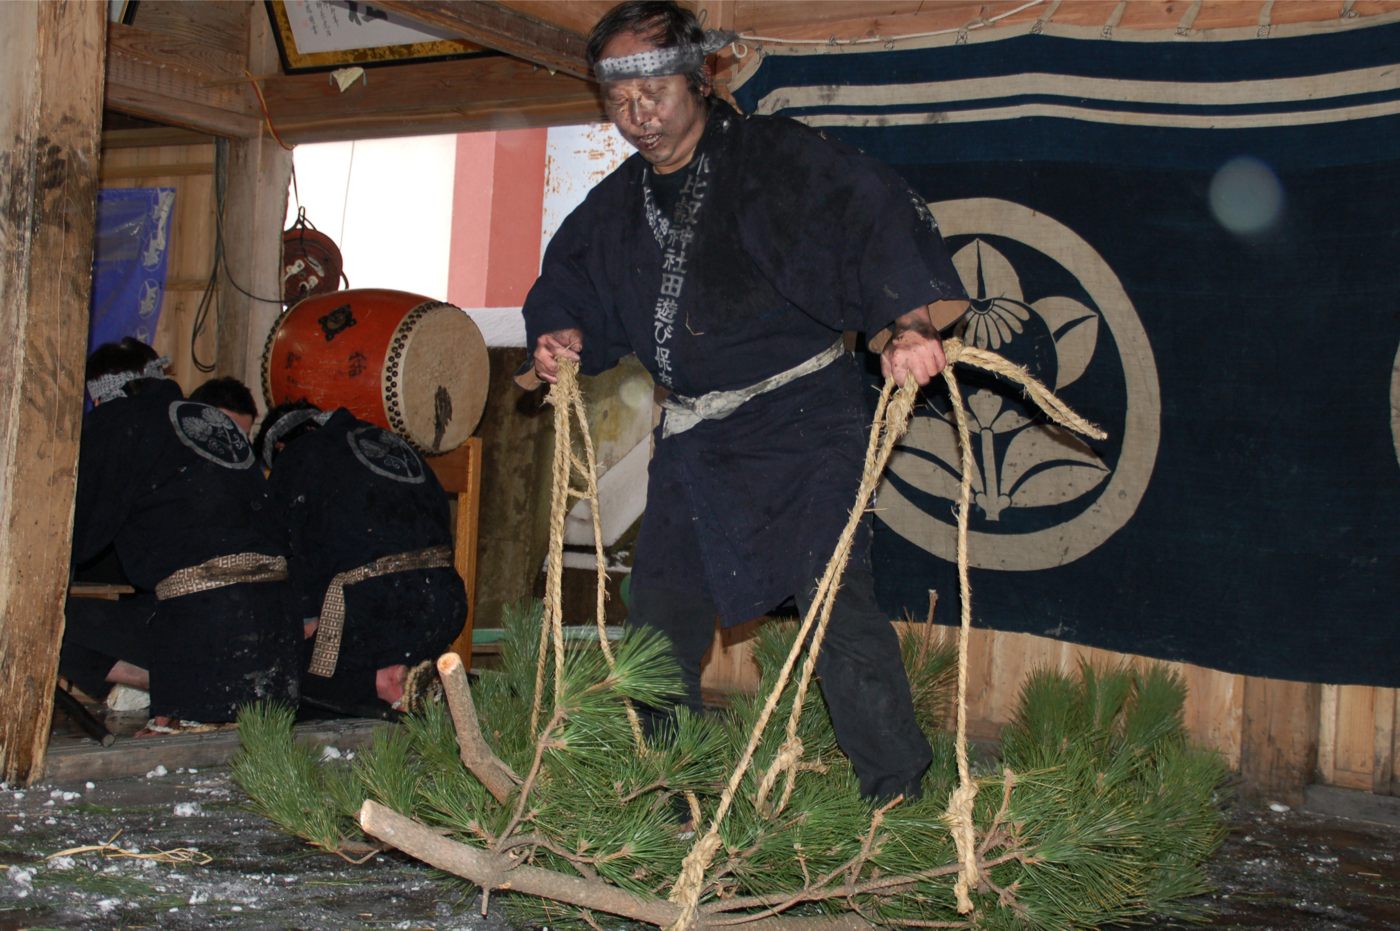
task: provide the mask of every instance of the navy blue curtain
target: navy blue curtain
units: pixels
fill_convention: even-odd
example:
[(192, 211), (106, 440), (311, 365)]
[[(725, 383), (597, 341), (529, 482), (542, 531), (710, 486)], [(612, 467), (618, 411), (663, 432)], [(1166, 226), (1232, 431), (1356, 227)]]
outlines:
[[(1074, 408), (1110, 431), (1107, 441), (1083, 441), (1052, 427), (1011, 387), (964, 374), (976, 465), (971, 547), (974, 623), (1253, 675), (1342, 683), (1400, 686), (1400, 83), (1400, 23), (1306, 35), (1209, 41), (1138, 41), (1042, 34), (900, 51), (768, 56), (736, 93), (744, 110), (790, 114), (893, 164), (932, 206), (974, 303), (958, 335), (1025, 365)], [(874, 544), (878, 592), (891, 616), (924, 616), (930, 588), (940, 592), (943, 619), (957, 617), (954, 536), (958, 457), (946, 392), (930, 389), (880, 491)]]

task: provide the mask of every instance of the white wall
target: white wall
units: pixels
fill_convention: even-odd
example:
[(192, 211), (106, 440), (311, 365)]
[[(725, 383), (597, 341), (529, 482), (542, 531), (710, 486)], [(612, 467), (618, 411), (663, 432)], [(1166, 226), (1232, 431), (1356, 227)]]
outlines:
[(299, 145), (294, 152), (295, 186), (289, 194), (288, 227), (296, 220), (298, 200), (311, 224), (335, 241), (340, 248), (350, 288), (395, 288), (443, 301), (446, 297), (450, 248), (456, 139), (452, 134), (422, 137)]
[(550, 239), (568, 214), (584, 199), (588, 191), (625, 160), (633, 151), (609, 122), (576, 126), (553, 127), (548, 130), (545, 185), (543, 203), (541, 257)]
[[(350, 288), (394, 288), (445, 301), (451, 245), (451, 219), (456, 152), (456, 135), (440, 135), (396, 139), (298, 145), (294, 151), (295, 187), (289, 194), (288, 227), (296, 220), (298, 203), (305, 208), (309, 222), (339, 245)], [(540, 255), (559, 226), (593, 186), (621, 163), (632, 151), (611, 126), (606, 123), (548, 129)], [(489, 346), (524, 346), (524, 327), (517, 308), (469, 309)]]

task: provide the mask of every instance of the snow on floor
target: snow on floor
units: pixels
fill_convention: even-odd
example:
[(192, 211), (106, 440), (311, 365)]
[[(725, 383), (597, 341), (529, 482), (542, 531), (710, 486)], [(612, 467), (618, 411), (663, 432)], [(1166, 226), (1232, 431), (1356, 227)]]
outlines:
[[(246, 799), (222, 769), (200, 771), (157, 767), (144, 776), (60, 786), (38, 785), (24, 789), (0, 788), (0, 858), (0, 928), (150, 927), (172, 929), (441, 929), (445, 931), (505, 931), (510, 927), (500, 913), (480, 917), (474, 887), (444, 885), (426, 866), (391, 854), (357, 867), (276, 832), (267, 821), (245, 809)], [(104, 856), (100, 851), (65, 851), (108, 844), (140, 854), (187, 849), (190, 863)]]

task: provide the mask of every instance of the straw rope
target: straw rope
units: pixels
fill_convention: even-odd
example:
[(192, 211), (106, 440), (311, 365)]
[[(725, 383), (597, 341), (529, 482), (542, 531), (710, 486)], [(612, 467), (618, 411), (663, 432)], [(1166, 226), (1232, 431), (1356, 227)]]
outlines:
[[(585, 495), (590, 502), (596, 571), (595, 580), (595, 620), (600, 648), (611, 671), (616, 668), (606, 628), (607, 571), (602, 537), (600, 500), (598, 495), (596, 457), (587, 423), (585, 405), (576, 384), (576, 372), (570, 372), (574, 383), (571, 406), (580, 425), (581, 440), (585, 455), (581, 470), (585, 483)], [(624, 700), (626, 711), (636, 744), (640, 748), (645, 747), (640, 719), (630, 700)]]
[(213, 857), (195, 848), (182, 847), (145, 853), (135, 850), (122, 849), (115, 844), (116, 838), (122, 834), (122, 829), (118, 829), (105, 843), (72, 847), (47, 855), (44, 859), (48, 861), (63, 857), (77, 856), (89, 853), (99, 853), (105, 858), (126, 858), (153, 861), (168, 864), (181, 864), (190, 863), (203, 866), (213, 862)]
[[(800, 715), (857, 529), (897, 442), (908, 428), (918, 390), (911, 377), (897, 392), (891, 380), (884, 385), (874, 418), (856, 501), (776, 681), (765, 702), (705, 833), (699, 836), (685, 858), (668, 900), (681, 905), (681, 913), (666, 931), (688, 931), (698, 919), (706, 871), (722, 844), (719, 831), (800, 655), (806, 649), (784, 741), (758, 787), (757, 804), (762, 811), (779, 775), (786, 774), (787, 783), (777, 810), (785, 807), (802, 760), (803, 746), (796, 734)], [(973, 812), (977, 786), (971, 774), (966, 745), (966, 692), (971, 603), (967, 548), (973, 465), (970, 434), (962, 397), (952, 370), (955, 362), (983, 369), (1015, 382), (1053, 420), (1067, 428), (1100, 440), (1107, 434), (1078, 415), (1022, 367), (992, 353), (949, 338), (943, 345), (947, 362), (941, 374), (949, 390), (958, 433), (962, 476), (958, 514), (958, 567), (961, 604), (958, 662), (956, 757), (960, 783), (951, 796), (945, 818), (955, 842), (961, 869), (954, 887), (960, 913), (973, 911), (969, 892), (980, 883)], [(598, 607), (601, 644), (608, 651), (601, 627), (604, 604), (600, 525), (597, 506), (595, 462), (576, 380), (576, 364), (564, 361), (549, 400), (555, 407), (556, 440), (552, 496), (550, 553), (547, 560), (546, 621), (542, 628), (531, 732), (536, 730), (543, 684), (544, 654), (550, 630), (556, 631), (556, 705), (562, 670), (562, 638), (559, 600), (564, 516), (569, 494), (592, 499), (596, 550), (600, 565)], [(585, 463), (573, 457), (569, 414), (573, 413), (582, 425)], [(581, 492), (569, 488), (569, 477), (575, 467), (585, 476), (586, 488)], [(636, 715), (629, 702), (628, 713), (641, 746)]]
[[(916, 390), (911, 380), (891, 398), (892, 383), (887, 381), (877, 407), (860, 488), (847, 525), (818, 586), (817, 593), (790, 652), (726, 789), (708, 832), (688, 853), (670, 898), (683, 906), (682, 915), (667, 931), (686, 931), (698, 916), (698, 903), (704, 884), (704, 872), (718, 847), (718, 829), (780, 695), (786, 686), (795, 658), (818, 611), (821, 616), (811, 645), (788, 724), (787, 739), (760, 785), (759, 803), (761, 807), (779, 771), (786, 770), (789, 785), (783, 799), (785, 805), (800, 758), (800, 744), (795, 735), (805, 695), (856, 527), (896, 442), (908, 428)], [(989, 371), (1020, 385), (1032, 401), (1062, 426), (1101, 440), (1107, 434), (1077, 414), (1023, 368), (998, 355), (951, 339), (943, 342), (946, 362), (942, 375), (949, 388), (958, 427), (962, 477), (959, 509), (958, 554), (960, 592), (962, 605), (959, 641), (958, 715), (956, 749), (960, 783), (951, 796), (946, 817), (963, 867), (954, 886), (961, 914), (973, 910), (969, 892), (981, 881), (977, 864), (976, 833), (972, 816), (977, 787), (971, 776), (966, 747), (966, 689), (971, 606), (967, 543), (973, 468), (970, 435), (962, 399), (952, 369), (955, 362)]]
[(767, 795), (779, 772), (786, 772), (787, 782), (782, 801), (771, 814), (780, 813), (790, 795), (802, 747), (797, 731), (806, 697), (839, 587), (839, 581), (845, 570), (853, 540), (864, 512), (896, 443), (907, 429), (917, 388), (912, 382), (891, 397), (893, 382), (887, 382), (877, 405), (856, 500), (842, 534), (818, 584), (817, 589), (774, 691), (779, 694), (786, 684), (791, 664), (804, 647), (814, 614), (819, 618), (800, 677), (789, 718), (783, 752), (778, 754), (760, 783), (757, 806), (761, 812), (765, 810)]
[[(910, 378), (896, 393), (892, 381), (886, 382), (877, 406), (857, 498), (793, 644), (755, 724), (747, 744), (726, 786), (706, 834), (696, 842), (687, 855), (669, 898), (683, 907), (681, 915), (666, 931), (687, 931), (698, 914), (698, 902), (704, 886), (704, 873), (720, 844), (718, 831), (733, 802), (735, 795), (806, 641), (808, 632), (816, 625), (799, 689), (805, 692), (825, 630), (840, 577), (844, 570), (855, 535), (869, 500), (895, 444), (907, 428), (918, 388)], [(800, 693), (793, 703), (800, 709), (804, 696)], [(795, 734), (795, 722), (788, 738)], [(781, 760), (789, 754), (779, 754)]]
[[(562, 691), (564, 660), (564, 645), (562, 629), (562, 581), (564, 524), (570, 496), (590, 501), (597, 572), (596, 622), (600, 647), (610, 671), (615, 671), (616, 663), (607, 637), (605, 620), (606, 578), (596, 473), (596, 458), (587, 423), (585, 406), (577, 382), (577, 362), (560, 360), (558, 378), (546, 398), (554, 409), (555, 442), (552, 469), (550, 538), (546, 562), (546, 588), (529, 733), (536, 736), (543, 699), (543, 686), (547, 649), (552, 637), (554, 658), (554, 705), (557, 711)], [(630, 699), (623, 702), (636, 746), (645, 752), (645, 744), (640, 719)], [(577, 420), (584, 457), (581, 462), (573, 452), (573, 423)], [(575, 472), (583, 478), (582, 490), (570, 487)]]
[(951, 370), (956, 353), (951, 353), (942, 375), (949, 392), (957, 430), (960, 455), (960, 493), (957, 514), (957, 542), (956, 546), (961, 608), (958, 647), (957, 706), (955, 749), (959, 785), (950, 795), (945, 817), (962, 867), (953, 887), (959, 913), (966, 914), (974, 909), (969, 893), (981, 880), (976, 853), (976, 836), (973, 814), (977, 785), (971, 777), (966, 738), (966, 695), (969, 637), (971, 620), (970, 583), (967, 549), (973, 467), (971, 440), (962, 394)]
[(974, 470), (970, 432), (961, 391), (953, 372), (954, 363), (960, 363), (989, 371), (1019, 384), (1031, 399), (1054, 420), (1064, 426), (1097, 439), (1106, 438), (1106, 433), (1074, 412), (1025, 369), (994, 353), (968, 346), (955, 338), (943, 343), (947, 362), (941, 374), (949, 392), (958, 435), (961, 479), (957, 523), (957, 558), (961, 608), (958, 647), (957, 710), (955, 753), (960, 783), (950, 796), (945, 818), (953, 838), (962, 868), (954, 886), (958, 911), (964, 915), (974, 910), (970, 892), (981, 880), (977, 856), (977, 842), (973, 813), (978, 784), (971, 776), (966, 740), (968, 651), (971, 622), (971, 589), (969, 575), (968, 540), (972, 477)]

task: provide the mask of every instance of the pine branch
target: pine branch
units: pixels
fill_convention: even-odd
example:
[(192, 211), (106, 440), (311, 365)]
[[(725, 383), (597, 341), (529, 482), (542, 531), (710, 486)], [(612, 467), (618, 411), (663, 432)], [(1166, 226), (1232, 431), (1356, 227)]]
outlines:
[[(804, 903), (845, 898), (851, 896), (885, 894), (929, 880), (956, 875), (962, 868), (960, 863), (954, 862), (923, 870), (915, 874), (874, 878), (852, 886), (845, 883), (835, 884), (850, 866), (854, 859), (827, 873), (809, 888), (793, 893), (742, 896), (713, 901), (700, 907), (703, 914), (718, 914), (746, 909), (761, 908), (768, 909), (758, 915), (766, 915)], [(1026, 850), (1015, 849), (987, 859), (979, 859), (979, 869), (986, 870), (1011, 862), (1024, 862), (1030, 857)]]
[(382, 727), (375, 730), (370, 747), (358, 754), (353, 763), (353, 773), (370, 795), (400, 812), (411, 816), (415, 810), (423, 777), (421, 759), (411, 753), (409, 737), (403, 728)]
[(506, 888), (529, 895), (541, 895), (577, 906), (663, 927), (680, 912), (675, 906), (663, 900), (651, 900), (602, 883), (525, 865), (512, 857), (453, 842), (373, 801), (367, 801), (360, 812), (360, 825), (369, 834), (439, 869), (468, 879), (485, 889)]
[[(737, 699), (730, 715), (679, 716), (674, 732), (638, 754), (625, 715), (624, 696), (671, 694), (674, 679), (654, 641), (624, 639), (611, 671), (594, 650), (571, 651), (562, 672), (559, 704), (540, 738), (525, 733), (533, 671), (528, 611), (509, 619), (504, 673), (488, 672), (470, 686), (469, 698), (479, 718), (470, 732), (503, 772), (527, 773), (503, 803), (488, 790), (479, 770), (465, 762), (450, 705), (426, 709), (403, 727), (409, 738), (381, 742), (357, 769), (375, 799), (417, 819), (420, 828), (473, 862), (464, 876), (490, 892), (504, 889), (506, 908), (562, 928), (584, 929), (593, 914), (632, 916), (638, 906), (671, 908), (663, 899), (685, 856), (669, 802), (689, 791), (709, 810), (760, 709), (758, 699)], [(1086, 668), (1071, 676), (1041, 670), (1024, 685), (1021, 707), (1002, 737), (1002, 774), (988, 775), (974, 812), (981, 842), (976, 853), (985, 881), (974, 893), (978, 925), (1089, 928), (1159, 915), (1190, 918), (1201, 910), (1194, 897), (1205, 889), (1204, 864), (1224, 836), (1219, 787), (1224, 770), (1219, 757), (1190, 747), (1180, 721), (1181, 683), (1167, 672)], [(726, 857), (708, 870), (699, 926), (800, 927), (965, 927), (947, 893), (957, 866), (940, 811), (955, 780), (950, 737), (930, 732), (935, 757), (920, 798), (878, 814), (860, 796), (849, 762), (837, 751), (821, 696), (809, 696), (798, 737), (806, 748), (781, 816), (757, 808), (758, 775), (747, 776), (720, 831)], [(245, 787), (271, 817), (293, 813), (312, 824), (289, 828), (346, 854), (349, 829), (335, 819), (365, 787), (349, 788), (349, 767), (319, 767), (304, 749), (290, 753), (290, 718), (281, 735), (251, 726), (244, 731), (245, 753), (257, 764)], [(939, 653), (925, 642), (909, 642), (910, 681), (942, 679)], [(777, 756), (784, 738), (776, 733), (756, 750), (758, 766)], [(769, 632), (767, 652), (782, 658), (791, 630)], [(596, 894), (620, 896), (627, 910), (618, 913), (595, 903)], [(559, 877), (586, 884), (585, 898), (559, 884)], [(842, 914), (836, 919), (791, 917), (808, 910)], [(526, 867), (539, 871), (537, 886), (520, 883)], [(318, 790), (335, 799), (315, 811)], [(821, 778), (806, 775), (815, 765), (829, 768)]]
[(524, 819), (530, 794), (540, 774), (545, 752), (553, 741), (555, 731), (564, 719), (563, 709), (556, 709), (537, 740), (535, 756), (530, 769), (521, 786), (511, 820), (502, 836), (509, 838)]
[(520, 781), (520, 777), (496, 755), (482, 735), (465, 670), (458, 654), (449, 652), (440, 657), (437, 664), (440, 677), (456, 730), (463, 764), (477, 777), (498, 802), (505, 804)]

